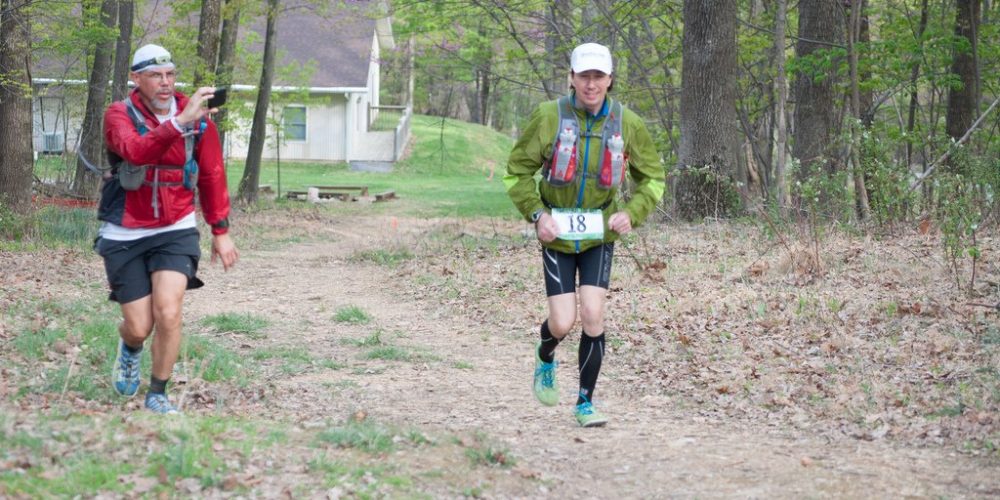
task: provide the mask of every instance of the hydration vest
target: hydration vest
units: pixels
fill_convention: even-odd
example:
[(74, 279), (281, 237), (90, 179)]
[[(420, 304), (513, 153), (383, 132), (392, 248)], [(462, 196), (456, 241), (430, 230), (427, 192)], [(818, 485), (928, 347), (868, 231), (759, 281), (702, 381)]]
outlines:
[[(543, 166), (542, 179), (554, 186), (564, 186), (573, 183), (579, 175), (577, 147), (581, 133), (581, 128), (569, 96), (563, 96), (558, 101), (557, 106), (559, 114), (559, 128), (553, 141), (551, 160)], [(600, 133), (588, 132), (582, 134), (586, 138), (601, 136), (602, 151), (599, 164), (599, 170), (596, 175), (598, 187), (602, 189), (618, 188), (624, 180), (628, 156), (624, 153), (624, 140), (622, 136), (622, 118), (623, 108), (620, 102), (612, 100), (610, 110)]]
[[(197, 182), (198, 166), (194, 158), (194, 149), (197, 138), (193, 132), (184, 135), (185, 143), (185, 162), (184, 166), (164, 165), (132, 165), (111, 151), (107, 151), (109, 163), (113, 168), (112, 173), (118, 180), (123, 189), (127, 191), (136, 191), (143, 185), (152, 186), (152, 205), (154, 212), (154, 217), (159, 217), (159, 206), (158, 187), (163, 186), (183, 185), (186, 189), (194, 191)], [(130, 97), (125, 97), (124, 102), (127, 113), (140, 136), (145, 135), (149, 130), (141, 113), (135, 106)], [(183, 170), (183, 182), (168, 182), (159, 180), (159, 170)], [(146, 180), (147, 168), (154, 168), (153, 181)], [(204, 131), (206, 124), (201, 122), (199, 131)]]

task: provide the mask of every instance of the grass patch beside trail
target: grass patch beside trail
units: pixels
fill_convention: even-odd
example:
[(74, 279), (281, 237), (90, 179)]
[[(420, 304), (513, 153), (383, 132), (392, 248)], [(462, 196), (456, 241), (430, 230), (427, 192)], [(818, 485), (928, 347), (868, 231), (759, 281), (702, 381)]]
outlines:
[(388, 250), (386, 249), (378, 249), (374, 250), (368, 250), (357, 252), (352, 256), (352, 260), (360, 262), (371, 262), (376, 264), (394, 267), (408, 260), (413, 258), (413, 254), (409, 250), (405, 249)]
[[(56, 394), (61, 399), (71, 392), (86, 400), (110, 403), (118, 401), (110, 386), (110, 376), (117, 352), (119, 312), (114, 304), (101, 300), (64, 301), (51, 299), (26, 298), (7, 311), (5, 318), (8, 330), (14, 333), (10, 341), (0, 343), (0, 348), (11, 354), (0, 357), (0, 367), (10, 371), (19, 396), (30, 394)], [(248, 372), (237, 354), (214, 339), (186, 332), (182, 342), (181, 353), (175, 372), (212, 382), (245, 379)], [(142, 356), (141, 381), (148, 381), (151, 367), (150, 347), (151, 341), (147, 340)]]
[(69, 208), (54, 206), (44, 206), (27, 215), (14, 214), (0, 203), (0, 250), (25, 251), (57, 247), (89, 250), (97, 233), (99, 223), (93, 208)]
[(266, 318), (249, 313), (221, 313), (203, 318), (202, 323), (212, 328), (221, 333), (234, 333), (243, 335), (251, 339), (260, 339), (267, 336), (259, 330), (267, 327), (270, 323)]
[[(475, 216), (516, 217), (516, 212), (506, 194), (502, 181), (506, 161), (514, 140), (486, 127), (446, 118), (443, 129), (441, 118), (418, 115), (413, 117), (411, 128), (413, 136), (410, 155), (396, 166), (391, 174), (351, 171), (345, 162), (327, 163), (284, 161), (280, 163), (282, 199), (289, 190), (304, 191), (310, 186), (339, 185), (367, 185), (371, 194), (392, 190), (398, 195), (398, 200), (363, 206), (364, 213), (379, 213), (386, 210), (401, 215), (471, 217)], [(278, 167), (276, 162), (264, 161), (260, 174), (260, 183), (277, 191)], [(228, 163), (227, 173), (230, 190), (234, 192), (243, 174), (244, 161), (231, 159)], [(328, 205), (339, 211), (355, 209), (355, 203), (335, 203)], [(279, 199), (281, 205), (302, 205), (306, 203)]]
[(321, 432), (318, 437), (321, 441), (345, 448), (354, 448), (370, 453), (388, 453), (394, 450), (396, 446), (395, 439), (398, 435), (396, 431), (385, 426), (366, 420), (359, 422), (353, 420), (343, 425), (331, 427)]
[(360, 339), (343, 339), (342, 343), (355, 346), (356, 347), (366, 347), (381, 346), (385, 344), (385, 341), (382, 336), (384, 332), (380, 329), (376, 329), (372, 334)]
[[(458, 492), (474, 486), (481, 480), (470, 475), (478, 466), (460, 458), (468, 454), (462, 440), (452, 437), (432, 438), (416, 427), (401, 427), (368, 419), (362, 412), (347, 420), (312, 429), (284, 421), (189, 413), (166, 418), (140, 412), (126, 418), (93, 413), (77, 414), (60, 407), (14, 418), (0, 401), (0, 456), (7, 466), (0, 470), (0, 496), (18, 498), (84, 497), (133, 495), (140, 497), (181, 496), (185, 497), (268, 496), (286, 487), (296, 496), (336, 488), (346, 497), (374, 498), (395, 497), (416, 498), (435, 492)], [(456, 474), (448, 476), (433, 473), (442, 461), (457, 464)], [(284, 477), (294, 477), (294, 483), (282, 483)], [(436, 459), (427, 461), (429, 452)], [(522, 491), (533, 491), (532, 485)]]
[(361, 324), (369, 323), (373, 318), (363, 309), (356, 306), (350, 305), (339, 308), (336, 312), (333, 319), (338, 322), (344, 323)]
[(273, 360), (278, 362), (278, 370), (287, 375), (297, 375), (316, 367), (337, 370), (345, 366), (335, 360), (315, 357), (305, 347), (269, 347), (255, 350), (250, 357), (256, 361), (262, 361)]

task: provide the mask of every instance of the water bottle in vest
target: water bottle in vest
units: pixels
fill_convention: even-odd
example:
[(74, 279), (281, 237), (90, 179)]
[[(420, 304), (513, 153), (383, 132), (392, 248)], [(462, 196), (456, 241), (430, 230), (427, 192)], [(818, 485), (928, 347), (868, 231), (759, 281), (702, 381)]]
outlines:
[(624, 179), (625, 169), (624, 141), (622, 137), (621, 133), (615, 133), (608, 138), (604, 152), (604, 156), (601, 167), (599, 183), (600, 187), (605, 188), (615, 187), (620, 185)]
[(559, 142), (555, 149), (548, 174), (547, 180), (554, 185), (560, 185), (568, 183), (572, 181), (574, 177), (576, 164), (576, 134), (572, 127), (564, 127), (559, 136)]

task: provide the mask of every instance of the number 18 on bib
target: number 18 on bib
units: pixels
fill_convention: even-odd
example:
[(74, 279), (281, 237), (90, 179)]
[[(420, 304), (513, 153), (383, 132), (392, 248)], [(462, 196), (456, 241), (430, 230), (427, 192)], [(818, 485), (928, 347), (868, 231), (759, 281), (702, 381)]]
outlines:
[(569, 209), (553, 208), (551, 214), (558, 224), (560, 231), (559, 238), (565, 240), (599, 240), (604, 238), (604, 225), (602, 211), (594, 209)]

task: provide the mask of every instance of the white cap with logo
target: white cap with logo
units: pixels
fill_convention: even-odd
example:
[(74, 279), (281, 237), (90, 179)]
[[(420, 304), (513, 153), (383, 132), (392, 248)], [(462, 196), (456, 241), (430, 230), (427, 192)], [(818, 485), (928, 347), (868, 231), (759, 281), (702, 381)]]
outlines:
[(174, 69), (174, 65), (171, 59), (171, 54), (164, 48), (158, 45), (152, 44), (148, 44), (139, 48), (134, 54), (130, 70), (134, 72), (140, 72), (148, 70), (167, 69)]
[(595, 70), (600, 71), (606, 74), (611, 74), (613, 69), (611, 53), (607, 47), (603, 45), (595, 43), (585, 43), (576, 47), (573, 51), (571, 57), (571, 67), (574, 73), (579, 73), (590, 70)]

